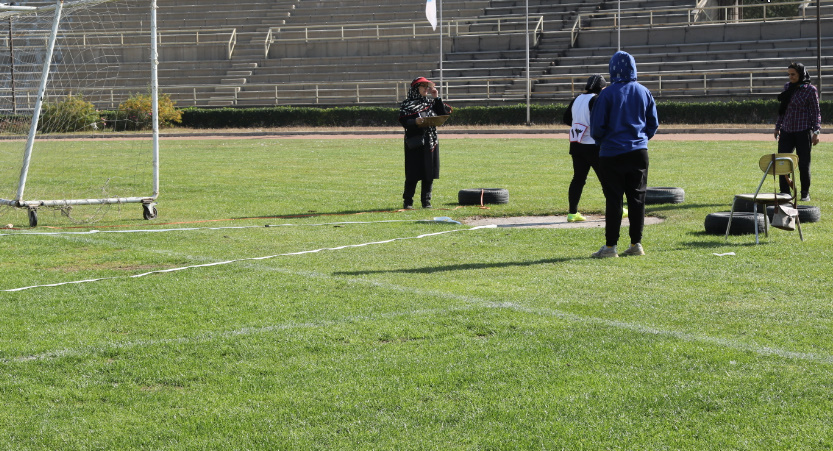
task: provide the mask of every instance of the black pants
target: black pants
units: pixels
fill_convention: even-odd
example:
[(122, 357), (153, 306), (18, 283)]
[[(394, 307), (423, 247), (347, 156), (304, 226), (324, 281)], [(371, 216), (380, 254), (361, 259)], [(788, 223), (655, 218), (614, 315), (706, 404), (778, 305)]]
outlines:
[[(795, 150), (798, 160), (798, 166), (800, 182), (800, 192), (804, 195), (809, 193), (811, 182), (811, 174), (810, 170), (812, 141), (812, 130), (808, 130), (797, 132), (781, 132), (779, 136), (778, 149), (778, 153), (791, 153)], [(780, 191), (784, 193), (790, 192), (790, 188), (785, 176), (780, 176)]]
[(607, 246), (613, 246), (617, 245), (620, 233), (622, 214), (622, 200), (623, 194), (627, 200), (630, 226), (629, 231), (631, 243), (641, 243), (644, 225), (645, 203), (649, 159), (647, 149), (641, 149), (612, 157), (599, 157), (599, 165), (601, 182), (606, 201), (605, 220), (605, 237)]
[[(404, 187), (403, 198), (405, 205), (413, 205), (413, 197), (415, 193), (417, 183), (421, 180), (412, 180), (406, 179)], [(421, 182), (421, 202), (423, 206), (429, 205), (432, 197), (432, 193), (433, 179), (423, 179)]]
[(591, 167), (598, 176), (599, 172), (599, 159), (598, 155), (599, 151), (598, 146), (589, 144), (574, 143), (570, 143), (570, 152), (573, 164), (573, 177), (570, 183), (568, 191), (569, 213), (574, 214), (578, 212), (578, 205)]

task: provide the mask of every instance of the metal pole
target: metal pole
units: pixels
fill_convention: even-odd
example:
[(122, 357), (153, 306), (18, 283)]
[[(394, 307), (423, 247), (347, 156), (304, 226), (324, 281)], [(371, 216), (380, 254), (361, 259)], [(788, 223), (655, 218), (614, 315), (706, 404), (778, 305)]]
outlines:
[(158, 55), (157, 34), (158, 30), (157, 21), (157, 0), (152, 0), (151, 9), (151, 62), (152, 108), (153, 142), (153, 191), (152, 196), (155, 200), (159, 193), (159, 108)]
[(526, 0), (525, 4), (526, 42), (526, 47), (525, 45), (526, 53), (526, 124), (530, 126), (531, 122), (530, 99), (531, 93), (530, 68), (530, 47), (529, 24), (529, 0)]
[(31, 159), (31, 155), (37, 130), (48, 78), (60, 21), (63, 4), (63, 0), (56, 0), (56, 5), (50, 37), (48, 43), (43, 65), (41, 80), (33, 112), (33, 116), (29, 134), (26, 145), (23, 162), (20, 175), (16, 202), (18, 206), (23, 206), (23, 198), (29, 166)]
[(822, 79), (821, 56), (821, 35), (820, 18), (821, 14), (820, 7), (821, 0), (816, 0), (817, 14), (817, 18), (816, 22), (817, 28), (817, 68), (818, 78), (817, 85), (819, 100), (821, 100), (822, 96)]
[[(443, 94), (443, 60), (444, 56), (443, 39), (443, 13), (442, 0), (438, 0), (439, 18), (440, 42), (440, 47), (439, 51), (440, 57), (439, 62), (440, 82), (440, 86), (439, 93), (442, 98)], [(446, 98), (447, 96), (447, 86), (446, 88)]]
[(9, 30), (8, 34), (9, 38), (10, 62), (10, 75), (12, 102), (12, 113), (17, 115), (16, 100), (15, 77), (15, 59), (14, 55), (13, 32), (13, 24), (12, 19), (10, 16), (8, 20)]
[(617, 50), (621, 52), (621, 0), (618, 0), (617, 3)]

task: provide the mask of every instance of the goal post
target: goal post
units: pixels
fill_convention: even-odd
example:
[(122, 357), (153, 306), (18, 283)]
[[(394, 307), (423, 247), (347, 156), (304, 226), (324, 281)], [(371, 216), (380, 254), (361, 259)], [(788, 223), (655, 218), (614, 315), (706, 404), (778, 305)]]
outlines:
[[(38, 209), (44, 207), (69, 210), (76, 205), (115, 205), (138, 203), (142, 205), (144, 220), (157, 217), (156, 202), (159, 195), (159, 111), (157, 13), (156, 0), (55, 0), (53, 4), (42, 1), (40, 6), (23, 6), (0, 4), (0, 25), (7, 22), (6, 53), (10, 69), (0, 84), (0, 110), (5, 124), (18, 123), (22, 129), (28, 120), (28, 131), (15, 195), (4, 198), (7, 194), (0, 191), (0, 205), (28, 210), (29, 226), (38, 225)], [(103, 136), (119, 139), (107, 127), (119, 127), (115, 122), (136, 120), (130, 117), (103, 118), (101, 111), (117, 109), (118, 103), (143, 90), (149, 90), (151, 101), (150, 116), (152, 135), (141, 151), (134, 150), (141, 145), (122, 151), (117, 157), (104, 154), (110, 145), (74, 145), (73, 150), (64, 144), (52, 152), (64, 152), (69, 166), (77, 166), (77, 176), (92, 176), (93, 168), (105, 167), (101, 180), (82, 183), (101, 184), (103, 192), (75, 197), (42, 197), (54, 194), (48, 188), (31, 195), (30, 167), (37, 166), (38, 144), (57, 129), (63, 142), (77, 141), (79, 133), (93, 133), (96, 142)], [(149, 194), (143, 195), (128, 191), (148, 190), (135, 181), (137, 177), (150, 177)], [(58, 186), (74, 186), (75, 180), (53, 182)], [(132, 179), (116, 188), (113, 180)], [(87, 167), (77, 163), (87, 158), (92, 162)], [(136, 70), (142, 58), (147, 65), (144, 69)], [(41, 62), (40, 74), (33, 69), (37, 61)], [(64, 176), (73, 171), (52, 172)], [(149, 30), (144, 26), (149, 18)], [(63, 102), (64, 108), (54, 107)], [(107, 167), (114, 173), (106, 174)], [(97, 161), (106, 158), (106, 164)]]

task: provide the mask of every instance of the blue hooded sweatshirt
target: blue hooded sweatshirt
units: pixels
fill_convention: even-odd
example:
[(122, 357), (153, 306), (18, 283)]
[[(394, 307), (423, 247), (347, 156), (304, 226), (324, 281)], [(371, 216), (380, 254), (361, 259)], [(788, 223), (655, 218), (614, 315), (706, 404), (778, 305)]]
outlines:
[(591, 113), (591, 136), (600, 146), (600, 157), (609, 157), (648, 148), (648, 140), (654, 136), (659, 126), (655, 102), (649, 90), (637, 82), (637, 70), (634, 58), (626, 52), (618, 51), (612, 57), (608, 66), (612, 82), (599, 95)]

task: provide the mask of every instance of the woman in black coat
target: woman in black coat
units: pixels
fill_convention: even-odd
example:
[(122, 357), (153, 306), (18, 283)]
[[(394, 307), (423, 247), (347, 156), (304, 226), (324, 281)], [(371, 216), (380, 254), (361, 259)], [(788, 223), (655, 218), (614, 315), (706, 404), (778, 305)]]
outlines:
[(436, 127), (425, 125), (425, 118), (430, 117), (450, 114), (452, 108), (442, 102), (434, 83), (424, 77), (418, 77), (413, 80), (406, 99), (401, 103), (399, 120), (405, 130), (405, 183), (403, 195), (403, 209), (413, 209), (413, 197), (415, 193), (417, 183), (421, 181), (421, 200), (423, 208), (431, 208), (431, 204), (433, 180), (439, 178), (439, 148)]

